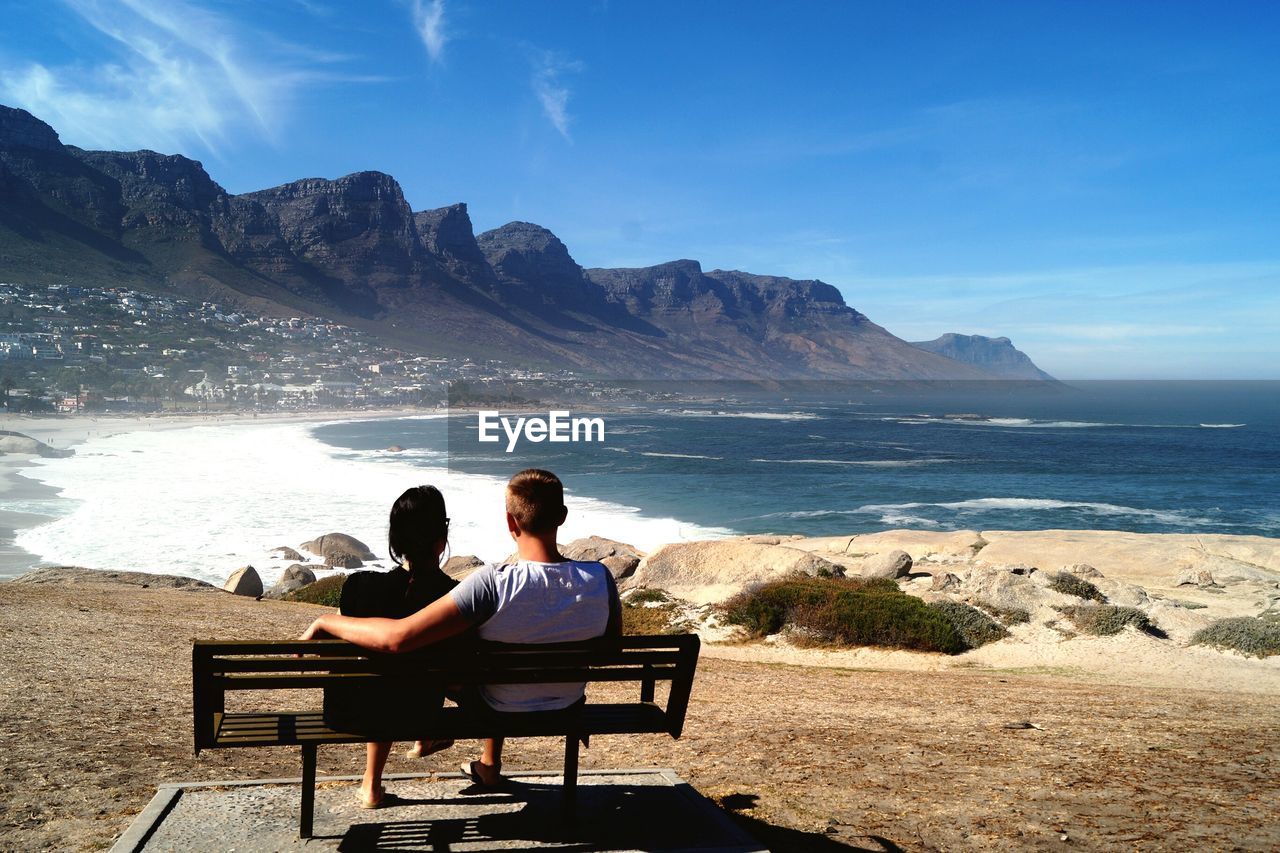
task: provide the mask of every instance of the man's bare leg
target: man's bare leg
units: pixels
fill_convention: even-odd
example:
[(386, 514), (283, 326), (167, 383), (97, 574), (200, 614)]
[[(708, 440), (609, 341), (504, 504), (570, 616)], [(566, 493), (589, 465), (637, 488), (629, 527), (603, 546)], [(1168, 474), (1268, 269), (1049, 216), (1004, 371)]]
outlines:
[(475, 765), (475, 772), (485, 784), (490, 785), (497, 784), (501, 779), (501, 757), (504, 742), (504, 738), (493, 738), (484, 740), (482, 751), (482, 757)]

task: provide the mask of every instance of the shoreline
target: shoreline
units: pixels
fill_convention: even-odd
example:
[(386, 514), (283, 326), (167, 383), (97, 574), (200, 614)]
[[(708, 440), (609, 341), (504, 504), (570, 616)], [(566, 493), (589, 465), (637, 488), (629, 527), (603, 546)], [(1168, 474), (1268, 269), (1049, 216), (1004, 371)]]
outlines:
[[(92, 439), (130, 433), (183, 429), (221, 424), (262, 424), (321, 423), (400, 418), (439, 413), (409, 408), (334, 410), (261, 414), (247, 413), (186, 413), (151, 415), (35, 415), (8, 413), (0, 414), (0, 429), (21, 433), (57, 449), (74, 448)], [(56, 564), (18, 546), (15, 541), (20, 532), (54, 520), (57, 516), (0, 507), (0, 581), (12, 579), (30, 570)], [(58, 490), (24, 474), (39, 457), (29, 454), (10, 453), (0, 456), (0, 504), (14, 501), (51, 502), (61, 499)]]

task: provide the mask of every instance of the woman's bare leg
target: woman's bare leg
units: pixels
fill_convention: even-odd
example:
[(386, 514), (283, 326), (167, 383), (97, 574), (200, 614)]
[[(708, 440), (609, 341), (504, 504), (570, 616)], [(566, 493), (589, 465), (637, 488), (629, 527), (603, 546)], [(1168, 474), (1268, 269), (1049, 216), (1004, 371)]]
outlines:
[(366, 767), (360, 790), (362, 800), (367, 803), (374, 803), (382, 798), (382, 774), (393, 744), (389, 742), (367, 742), (366, 747)]

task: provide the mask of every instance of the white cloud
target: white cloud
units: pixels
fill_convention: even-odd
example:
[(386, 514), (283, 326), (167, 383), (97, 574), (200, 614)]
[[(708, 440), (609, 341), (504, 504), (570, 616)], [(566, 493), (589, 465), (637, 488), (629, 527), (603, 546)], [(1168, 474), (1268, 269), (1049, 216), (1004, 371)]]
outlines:
[(445, 30), (444, 11), (444, 0), (431, 0), (427, 3), (422, 0), (413, 0), (411, 8), (413, 23), (432, 61), (438, 63), (443, 62), (444, 48), (449, 38)]
[(553, 52), (545, 51), (537, 55), (534, 61), (534, 71), (532, 81), (533, 90), (541, 105), (545, 115), (555, 129), (567, 140), (571, 141), (569, 130), (572, 119), (568, 111), (568, 103), (572, 93), (569, 87), (562, 80), (563, 74), (581, 71), (583, 66), (580, 62), (563, 59)]
[(154, 148), (169, 151), (187, 150), (194, 145), (215, 154), (236, 133), (246, 131), (273, 141), (294, 90), (302, 83), (327, 77), (300, 63), (325, 60), (296, 51), (240, 30), (221, 17), (189, 2), (148, 0), (66, 0), (71, 10), (114, 44), (114, 55), (90, 66), (51, 67), (40, 63), (0, 68), (0, 92), (6, 102), (23, 107), (58, 130), (64, 141), (87, 147), (124, 148)]

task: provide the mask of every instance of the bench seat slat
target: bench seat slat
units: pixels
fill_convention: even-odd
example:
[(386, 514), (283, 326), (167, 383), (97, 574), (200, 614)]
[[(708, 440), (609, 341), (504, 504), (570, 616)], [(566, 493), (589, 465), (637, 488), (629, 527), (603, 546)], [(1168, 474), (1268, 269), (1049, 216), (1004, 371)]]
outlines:
[(500, 669), (506, 671), (536, 668), (576, 667), (589, 668), (632, 667), (646, 665), (677, 665), (681, 659), (679, 651), (649, 651), (637, 650), (605, 655), (593, 653), (541, 652), (522, 654), (509, 653), (455, 656), (446, 660), (408, 657), (312, 656), (297, 657), (283, 656), (214, 657), (207, 664), (208, 671), (214, 675), (256, 672), (308, 672), (312, 671), (365, 672), (384, 674), (424, 674), (466, 672)]
[[(443, 709), (429, 727), (422, 731), (404, 731), (395, 739), (410, 740), (425, 737), (475, 738), (499, 734), (510, 736), (562, 736), (571, 729), (587, 734), (666, 732), (670, 726), (665, 713), (655, 705), (647, 703), (587, 704), (572, 722), (563, 714), (529, 714), (515, 720), (504, 718), (497, 722), (452, 707)], [(217, 747), (288, 745), (308, 743), (353, 743), (368, 740), (366, 736), (334, 730), (325, 724), (321, 713), (312, 711), (277, 713), (222, 713), (214, 738)]]
[[(438, 674), (432, 679), (441, 683), (464, 684), (499, 684), (599, 682), (637, 681), (647, 678), (670, 680), (678, 676), (680, 667), (674, 665), (665, 666), (603, 669), (579, 668), (478, 671)], [(318, 673), (235, 674), (215, 676), (214, 680), (223, 690), (304, 689), (357, 683), (363, 681), (385, 683), (386, 676), (366, 672), (354, 673)], [(426, 680), (424, 675), (413, 676), (413, 683), (420, 685)]]

